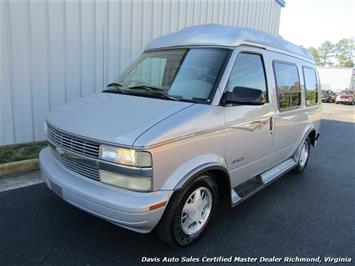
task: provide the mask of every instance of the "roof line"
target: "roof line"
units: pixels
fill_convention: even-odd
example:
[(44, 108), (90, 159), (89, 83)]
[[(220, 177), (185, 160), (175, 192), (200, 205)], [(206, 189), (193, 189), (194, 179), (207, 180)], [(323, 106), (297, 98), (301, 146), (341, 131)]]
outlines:
[(251, 44), (255, 46), (266, 46), (289, 52), (289, 53), (307, 58), (313, 61), (313, 58), (309, 52), (305, 49), (287, 41), (278, 36), (258, 30), (249, 28), (228, 26), (224, 26), (216, 24), (206, 24), (202, 25), (197, 25), (188, 27), (176, 32), (165, 35), (152, 40), (145, 47), (145, 51), (159, 48), (163, 48), (180, 46), (203, 45), (208, 45), (234, 47), (244, 43)]

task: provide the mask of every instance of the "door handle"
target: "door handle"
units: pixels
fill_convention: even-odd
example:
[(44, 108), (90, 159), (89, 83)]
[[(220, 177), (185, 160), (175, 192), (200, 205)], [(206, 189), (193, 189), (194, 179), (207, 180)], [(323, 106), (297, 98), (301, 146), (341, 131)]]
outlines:
[(269, 120), (269, 128), (272, 134), (273, 128), (273, 117), (270, 117)]

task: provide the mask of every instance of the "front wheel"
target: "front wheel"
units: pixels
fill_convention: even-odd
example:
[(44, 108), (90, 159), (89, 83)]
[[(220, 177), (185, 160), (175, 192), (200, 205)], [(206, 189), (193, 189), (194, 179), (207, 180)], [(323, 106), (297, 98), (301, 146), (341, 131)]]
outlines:
[(308, 137), (307, 137), (304, 142), (301, 149), (298, 160), (298, 164), (294, 170), (297, 173), (302, 173), (305, 169), (307, 165), (309, 159), (311, 144), (310, 138)]
[(210, 220), (214, 213), (215, 212), (218, 200), (218, 187), (212, 176), (207, 174), (203, 174), (194, 180), (191, 184), (179, 191), (174, 193), (156, 230), (160, 238), (171, 246), (185, 246), (190, 244), (200, 238), (205, 231)]

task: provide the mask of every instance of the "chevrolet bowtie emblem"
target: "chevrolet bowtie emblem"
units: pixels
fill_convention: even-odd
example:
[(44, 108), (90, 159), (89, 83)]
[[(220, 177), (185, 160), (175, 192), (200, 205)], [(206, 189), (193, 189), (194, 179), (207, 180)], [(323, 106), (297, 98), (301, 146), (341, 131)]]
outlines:
[(58, 153), (58, 154), (62, 155), (66, 152), (60, 147), (57, 147), (55, 148)]

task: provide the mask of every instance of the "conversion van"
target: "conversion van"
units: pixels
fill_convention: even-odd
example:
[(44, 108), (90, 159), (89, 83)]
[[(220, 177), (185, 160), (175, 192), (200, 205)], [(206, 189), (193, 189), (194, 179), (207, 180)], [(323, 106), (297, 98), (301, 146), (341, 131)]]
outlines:
[(197, 240), (205, 231), (221, 201), (227, 201), (232, 207), (237, 205), (290, 170), (300, 173), (305, 170), (312, 149), (316, 144), (319, 135), (321, 104), (321, 98), (318, 74), (313, 59), (307, 51), (278, 37), (252, 29), (214, 25), (201, 25), (188, 28), (153, 40), (146, 46), (144, 51), (122, 74), (102, 92), (70, 103), (48, 114), (45, 125), (49, 146), (40, 152), (40, 164), (44, 179), (50, 189), (70, 204), (119, 226), (141, 233), (149, 233), (154, 229), (163, 240), (172, 245), (185, 246)]

